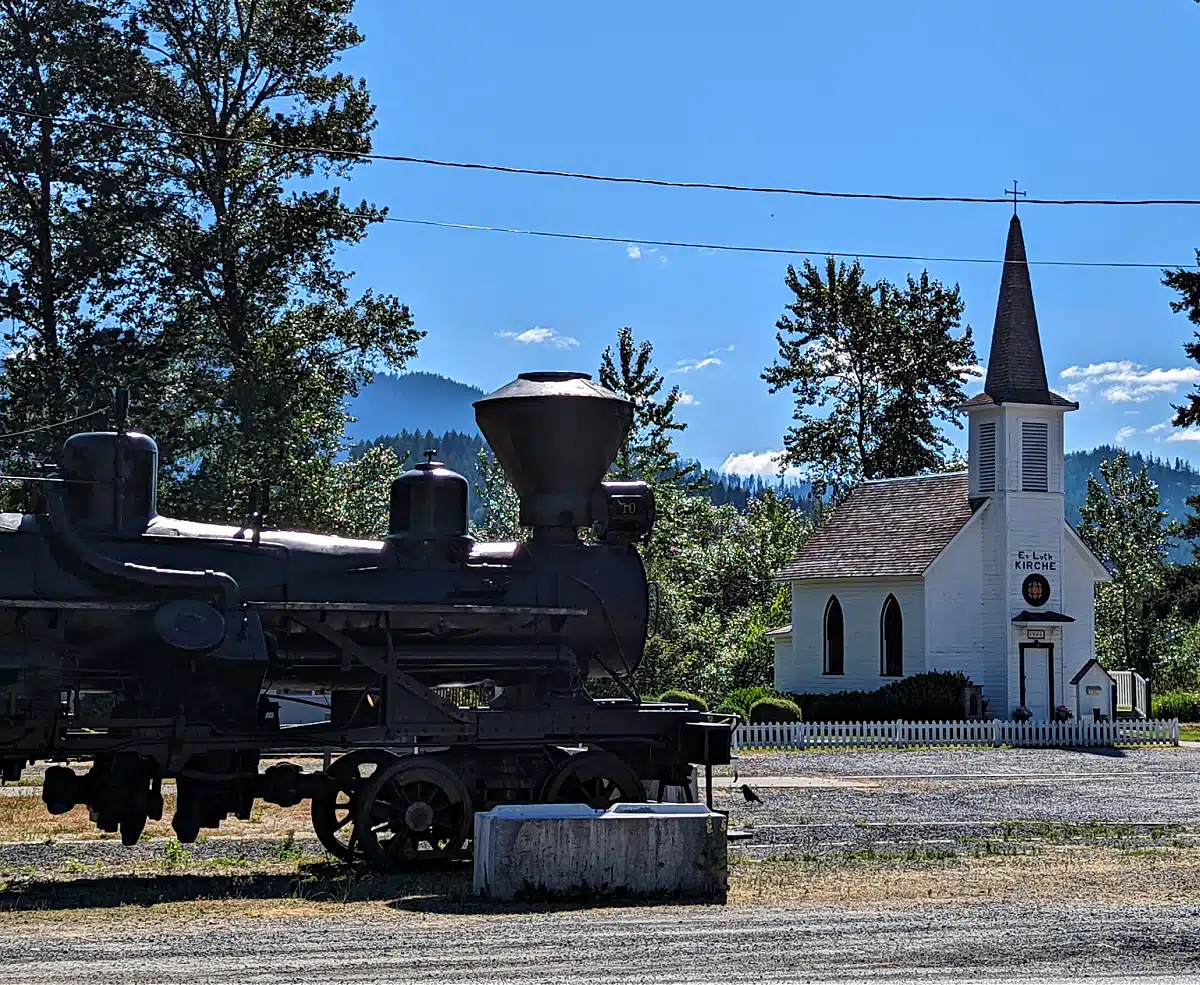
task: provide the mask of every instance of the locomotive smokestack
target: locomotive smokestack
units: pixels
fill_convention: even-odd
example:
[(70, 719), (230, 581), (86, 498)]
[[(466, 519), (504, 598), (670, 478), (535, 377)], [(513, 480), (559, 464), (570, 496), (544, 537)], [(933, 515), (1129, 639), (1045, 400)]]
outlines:
[(520, 498), (520, 524), (538, 529), (555, 528), (574, 534), (577, 528), (593, 523), (593, 500), (604, 476), (633, 422), (633, 402), (593, 382), (589, 374), (573, 372), (536, 372), (519, 374), (518, 379), (474, 404), (477, 423)]

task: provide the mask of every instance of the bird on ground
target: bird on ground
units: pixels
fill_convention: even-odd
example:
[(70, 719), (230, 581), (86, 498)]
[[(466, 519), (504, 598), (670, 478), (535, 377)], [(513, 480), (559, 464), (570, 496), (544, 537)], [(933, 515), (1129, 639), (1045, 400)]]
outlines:
[(741, 791), (747, 803), (761, 803), (761, 800), (748, 784), (742, 784)]

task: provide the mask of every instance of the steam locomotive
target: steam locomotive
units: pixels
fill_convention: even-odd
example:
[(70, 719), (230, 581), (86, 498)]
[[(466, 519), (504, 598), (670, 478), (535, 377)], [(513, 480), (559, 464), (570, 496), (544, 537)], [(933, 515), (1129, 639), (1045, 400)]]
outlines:
[[(632, 404), (580, 372), (528, 373), (474, 404), (478, 425), (519, 496), (523, 541), (479, 544), (467, 534), (467, 480), (435, 461), (425, 461), (392, 482), (387, 539), (374, 541), (268, 529), (262, 501), (247, 526), (222, 526), (167, 518), (156, 514), (157, 447), (152, 438), (126, 429), (127, 397), (118, 406), (115, 431), (75, 434), (63, 446), (57, 472), (43, 482), (44, 513), (0, 514), (0, 772), (10, 782), (36, 761), (48, 762), (41, 798), (55, 815), (85, 804), (95, 825), (131, 846), (164, 810), (163, 781), (175, 781), (173, 830), (185, 844), (231, 815), (248, 820), (256, 798), (287, 807), (310, 799), (314, 829), (328, 852), (343, 860), (396, 868), (461, 854), (471, 834), (474, 813), (502, 803), (640, 801), (689, 784), (694, 768), (728, 762), (732, 720), (674, 704), (642, 702), (628, 683), (643, 656), (649, 617), (647, 577), (636, 546), (654, 524), (654, 494), (641, 482), (602, 480), (632, 423)], [(274, 695), (308, 687), (329, 693), (329, 720), (283, 727)], [(447, 696), (486, 684), (494, 694), (484, 705), (468, 706)], [(306, 771), (285, 758), (320, 755), (327, 768)], [(595, 681), (625, 696), (597, 698)]]

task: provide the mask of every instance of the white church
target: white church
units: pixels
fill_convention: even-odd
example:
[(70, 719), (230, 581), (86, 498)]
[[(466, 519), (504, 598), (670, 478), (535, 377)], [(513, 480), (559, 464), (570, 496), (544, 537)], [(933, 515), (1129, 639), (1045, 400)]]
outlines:
[(777, 577), (792, 586), (792, 624), (775, 632), (775, 686), (778, 691), (799, 693), (874, 690), (904, 676), (931, 671), (960, 671), (980, 687), (990, 717), (1008, 719), (1022, 705), (1043, 722), (1062, 704), (1078, 718), (1110, 713), (1111, 677), (1094, 661), (1094, 588), (1110, 575), (1064, 519), (1064, 417), (1080, 405), (1048, 390), (1021, 225), (1015, 214), (1010, 224), (984, 391), (960, 408), (968, 417), (968, 471), (864, 482), (855, 489)]

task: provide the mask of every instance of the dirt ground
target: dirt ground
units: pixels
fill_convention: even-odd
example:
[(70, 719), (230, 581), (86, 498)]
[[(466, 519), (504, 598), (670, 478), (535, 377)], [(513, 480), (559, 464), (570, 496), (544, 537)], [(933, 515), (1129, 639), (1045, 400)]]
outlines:
[[(403, 876), (379, 876), (331, 865), (313, 838), (306, 808), (259, 807), (249, 822), (228, 821), (193, 845), (181, 846), (170, 837), (169, 811), (132, 850), (96, 833), (83, 807), (54, 819), (31, 788), (0, 796), (0, 967), (6, 982), (347, 982), (736, 981), (949, 981), (985, 977), (1085, 981), (1121, 977), (1200, 984), (1200, 751), (1171, 749), (1106, 756), (930, 753), (742, 756), (717, 782), (715, 803), (746, 836), (732, 845), (728, 899), (724, 905), (498, 905), (472, 898), (469, 866)], [(739, 786), (748, 782), (761, 799), (749, 804)]]

